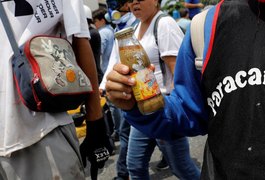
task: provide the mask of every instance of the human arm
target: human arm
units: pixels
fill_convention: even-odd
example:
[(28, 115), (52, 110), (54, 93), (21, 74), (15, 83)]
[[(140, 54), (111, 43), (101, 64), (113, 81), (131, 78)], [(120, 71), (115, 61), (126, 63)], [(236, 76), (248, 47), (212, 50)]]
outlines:
[(99, 86), (99, 89), (101, 96), (104, 90), (105, 92), (105, 86), (107, 81), (106, 77), (107, 79), (107, 74), (112, 70), (114, 65), (120, 61), (118, 49), (117, 40), (114, 41), (116, 42), (114, 42), (112, 50), (109, 61), (106, 71), (104, 74), (103, 78)]
[[(166, 56), (162, 57), (162, 59), (169, 68), (171, 74), (173, 75), (174, 74), (174, 70), (176, 62), (176, 56)], [(173, 80), (170, 86), (170, 89), (173, 89)]]
[[(90, 35), (87, 22), (85, 17), (83, 3), (79, 0), (63, 0), (63, 16), (61, 24), (63, 24), (67, 38), (72, 42), (72, 46), (75, 53), (77, 63), (91, 81), (92, 87), (94, 91), (90, 94), (88, 96), (85, 103), (86, 107), (86, 122), (87, 120), (86, 127), (87, 132), (85, 138), (80, 146), (80, 151), (82, 159), (84, 166), (86, 166), (86, 160), (88, 159), (93, 167), (103, 167), (105, 162), (108, 158), (112, 150), (110, 145), (108, 136), (107, 135), (99, 99), (98, 84), (95, 62), (92, 51), (89, 41)], [(98, 149), (103, 151), (101, 152), (105, 152), (104, 157), (97, 161)]]
[[(88, 157), (89, 161), (95, 166), (101, 168), (103, 167), (106, 160), (108, 159), (109, 155), (112, 151), (112, 146), (110, 145), (109, 138), (106, 133), (106, 129), (101, 107), (100, 102), (96, 67), (91, 47), (87, 38), (76, 38), (76, 36), (73, 40), (73, 46), (78, 63), (81, 68), (90, 80), (93, 88), (93, 93), (89, 95), (85, 103), (86, 111), (86, 137), (80, 146), (80, 150), (84, 166), (86, 166), (86, 158)], [(98, 159), (99, 155), (102, 155), (101, 159)]]
[[(142, 115), (139, 111), (131, 94), (131, 86), (135, 84), (129, 80), (128, 71), (128, 67), (120, 64), (114, 66), (114, 70), (108, 75), (106, 87), (107, 93), (111, 101), (121, 108), (126, 110), (126, 119), (132, 125), (150, 137), (165, 139), (173, 139), (178, 136), (182, 135), (193, 136), (207, 133), (207, 123), (208, 113), (202, 93), (200, 81), (201, 79), (201, 73), (196, 70), (194, 63), (194, 53), (192, 50), (189, 32), (185, 37), (179, 53), (174, 74), (174, 88), (169, 96), (165, 96), (165, 108), (149, 115)], [(124, 97), (124, 91), (127, 95)]]
[(196, 3), (184, 2), (184, 7), (188, 8), (192, 8), (190, 9), (195, 8), (203, 8), (204, 6), (204, 4), (202, 3)]
[(192, 47), (190, 40), (190, 34), (191, 33), (187, 32), (180, 49), (175, 69), (174, 76), (174, 88), (169, 96), (165, 96), (165, 106), (164, 110), (155, 113), (148, 116), (141, 116), (136, 109), (127, 112), (126, 119), (135, 127), (149, 136), (159, 138), (166, 139), (170, 139), (178, 135), (182, 135), (193, 136), (207, 133), (207, 127), (208, 109), (207, 109), (201, 88), (201, 73), (195, 68), (194, 61), (195, 56)]
[(176, 62), (176, 56), (164, 56), (166, 57), (162, 57), (162, 59), (169, 68), (170, 72), (173, 74), (174, 74), (174, 70)]
[(163, 86), (160, 85), (162, 92), (169, 94), (171, 90), (172, 88), (173, 90), (173, 78), (174, 70), (176, 62), (176, 58), (178, 54), (184, 35), (174, 19), (170, 17), (165, 17), (160, 20), (158, 27), (159, 27), (157, 31), (158, 33), (157, 37), (158, 43), (157, 42), (160, 57), (163, 61), (166, 66), (165, 65), (165, 70), (163, 74)]
[(196, 8), (203, 8), (204, 6), (204, 4), (199, 2), (198, 0), (198, 3), (194, 3), (194, 2), (190, 0), (186, 0), (184, 3), (184, 7), (187, 8), (191, 9)]
[[(86, 102), (85, 103), (87, 115), (86, 116), (86, 120), (89, 121), (93, 121), (99, 119), (103, 117), (102, 110), (100, 104), (100, 98), (98, 88), (98, 81), (96, 67), (94, 58), (92, 50), (89, 42), (87, 38), (80, 38), (74, 37), (73, 42), (73, 48), (75, 51), (76, 58), (79, 65), (86, 75), (87, 75), (91, 82), (93, 89), (93, 94), (89, 95)], [(92, 112), (94, 113), (89, 113)]]

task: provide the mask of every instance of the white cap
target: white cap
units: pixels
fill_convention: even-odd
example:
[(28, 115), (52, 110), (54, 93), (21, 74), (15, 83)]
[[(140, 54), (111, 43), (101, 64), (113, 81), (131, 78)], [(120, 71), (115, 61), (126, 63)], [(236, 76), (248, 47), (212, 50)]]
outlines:
[(88, 6), (84, 5), (84, 7), (85, 15), (87, 19), (91, 19), (92, 21), (92, 15), (91, 10)]

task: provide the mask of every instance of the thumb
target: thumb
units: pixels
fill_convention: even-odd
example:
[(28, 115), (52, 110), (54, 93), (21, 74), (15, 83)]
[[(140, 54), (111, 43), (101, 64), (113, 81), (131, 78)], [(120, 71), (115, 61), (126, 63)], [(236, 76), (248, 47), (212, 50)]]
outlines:
[(149, 68), (154, 72), (155, 70), (155, 65), (154, 64), (150, 64)]

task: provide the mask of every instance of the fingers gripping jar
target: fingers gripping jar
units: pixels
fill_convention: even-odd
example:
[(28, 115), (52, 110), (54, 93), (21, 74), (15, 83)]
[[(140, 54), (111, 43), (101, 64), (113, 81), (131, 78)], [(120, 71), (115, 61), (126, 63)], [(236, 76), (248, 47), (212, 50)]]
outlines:
[(150, 61), (145, 51), (139, 42), (133, 34), (134, 30), (131, 26), (115, 33), (115, 36), (118, 41), (120, 59), (121, 63), (127, 65), (130, 69), (130, 76), (136, 80), (136, 84), (133, 88), (133, 93), (135, 97), (139, 109), (142, 114), (149, 114), (154, 112), (159, 109), (164, 107), (164, 99), (161, 93), (159, 86), (157, 82), (153, 71), (150, 66)]

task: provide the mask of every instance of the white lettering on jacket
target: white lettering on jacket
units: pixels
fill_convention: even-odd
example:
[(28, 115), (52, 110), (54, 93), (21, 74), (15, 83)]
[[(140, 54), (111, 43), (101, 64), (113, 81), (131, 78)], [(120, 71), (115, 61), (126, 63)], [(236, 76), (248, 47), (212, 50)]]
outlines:
[(215, 116), (217, 112), (216, 110), (220, 105), (222, 100), (225, 95), (237, 90), (239, 88), (243, 88), (248, 85), (254, 86), (255, 85), (261, 85), (261, 84), (265, 85), (265, 71), (262, 72), (260, 69), (256, 68), (252, 68), (247, 72), (242, 70), (237, 72), (235, 76), (234, 77), (230, 76), (228, 76), (224, 77), (222, 81), (217, 84), (215, 91), (212, 92), (210, 97), (207, 98), (207, 103), (210, 107), (212, 111), (214, 116)]

